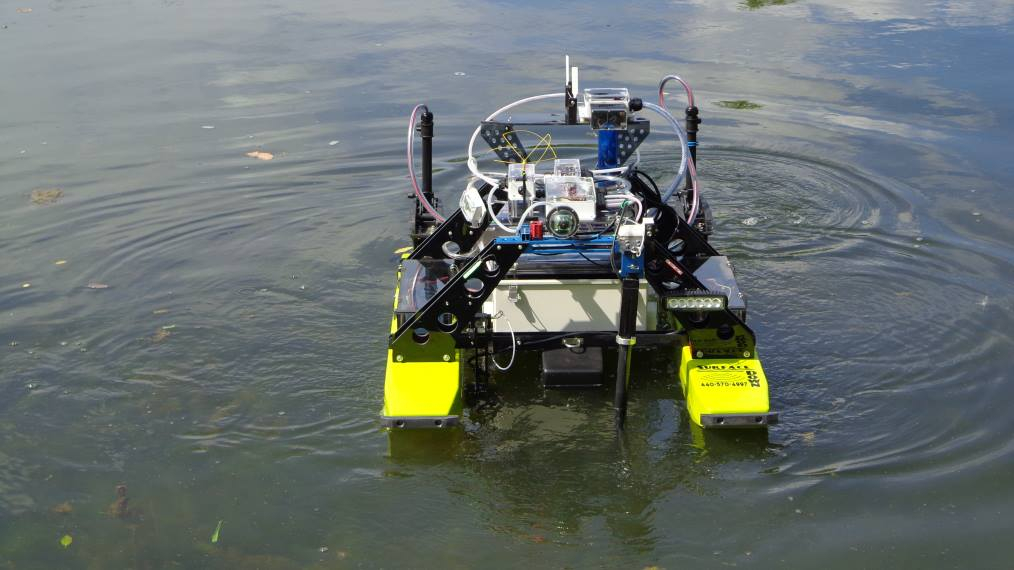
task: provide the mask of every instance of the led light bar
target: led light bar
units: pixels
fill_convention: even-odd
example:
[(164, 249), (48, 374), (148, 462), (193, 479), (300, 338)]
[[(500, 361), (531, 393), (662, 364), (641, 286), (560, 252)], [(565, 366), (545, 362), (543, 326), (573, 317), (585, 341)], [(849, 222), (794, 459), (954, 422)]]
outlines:
[(721, 310), (725, 309), (725, 297), (721, 296), (690, 296), (688, 297), (669, 297), (666, 302), (668, 308), (674, 310), (689, 310), (710, 311)]

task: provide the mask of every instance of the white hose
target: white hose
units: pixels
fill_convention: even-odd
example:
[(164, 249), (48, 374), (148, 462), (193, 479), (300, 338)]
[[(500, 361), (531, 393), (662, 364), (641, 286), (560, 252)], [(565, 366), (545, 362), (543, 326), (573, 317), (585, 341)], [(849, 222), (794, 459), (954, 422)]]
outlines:
[(495, 192), (495, 188), (492, 188), (487, 194), (486, 204), (488, 213), (494, 223), (502, 230), (510, 234), (515, 233), (517, 229), (512, 230), (500, 222), (493, 210), (492, 202)]
[(640, 152), (638, 147), (635, 151), (634, 161), (629, 161), (622, 166), (602, 169), (591, 169), (590, 172), (594, 175), (607, 175), (615, 173), (621, 173), (626, 174), (626, 172), (638, 166), (640, 162)]
[(529, 206), (529, 208), (524, 211), (519, 219), (518, 223), (512, 233), (517, 233), (523, 224), (525, 220), (532, 212), (536, 207), (543, 206), (547, 206), (547, 202), (543, 201), (541, 202), (535, 202)]
[(613, 195), (607, 196), (607, 202), (611, 199), (620, 198), (634, 202), (637, 206), (637, 213), (634, 218), (635, 223), (640, 220), (643, 212), (643, 205), (640, 199), (633, 195), (629, 194), (615, 194)]
[(696, 219), (698, 212), (700, 203), (698, 183), (697, 174), (694, 160), (690, 160), (688, 163), (688, 172), (692, 185), (693, 198), (690, 212), (688, 213), (687, 223), (692, 225)]
[(665, 109), (652, 103), (644, 102), (644, 108), (652, 110), (662, 116), (673, 128), (680, 142), (680, 165), (676, 176), (662, 196), (662, 201), (667, 202), (679, 185), (687, 171), (687, 167), (689, 151), (686, 134), (684, 130), (677, 120)]
[(548, 205), (545, 201), (537, 202), (532, 203), (522, 214), (516, 226), (511, 228), (501, 223), (493, 211), (492, 200), (495, 191), (491, 189), (487, 195), (486, 204), (488, 213), (493, 221), (500, 229), (509, 234), (516, 234), (523, 224), (525, 220), (532, 212), (536, 207)]
[(511, 357), (508, 363), (505, 367), (501, 367), (496, 361), (492, 353), (489, 357), (498, 370), (505, 372), (509, 370), (512, 366), (516, 357), (517, 345), (514, 331), (509, 320), (504, 316), (501, 310), (498, 315), (493, 318), (504, 318), (505, 321), (509, 329), (511, 337), (511, 346), (512, 348)]
[(414, 131), (417, 113), (419, 109), (425, 106), (419, 103), (411, 112), (407, 135), (407, 162), (411, 183), (417, 198), (427, 212), (439, 223), (443, 223), (445, 220), (430, 203), (422, 192), (418, 185), (414, 168), (414, 150), (413, 152)]
[(456, 260), (471, 259), (479, 250), (478, 243), (468, 252), (463, 254), (461, 253), (455, 253), (449, 250), (452, 242), (448, 241), (443, 243), (441, 247), (443, 252), (448, 258)]

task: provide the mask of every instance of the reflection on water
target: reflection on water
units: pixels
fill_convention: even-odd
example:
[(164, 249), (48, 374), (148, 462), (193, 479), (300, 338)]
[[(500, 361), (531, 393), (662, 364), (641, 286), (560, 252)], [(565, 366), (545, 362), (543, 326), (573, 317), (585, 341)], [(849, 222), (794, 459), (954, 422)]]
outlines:
[[(1007, 564), (1004, 529), (1012, 504), (1007, 371), (1012, 341), (1010, 155), (1014, 7), (1007, 1), (655, 2), (625, 7), (623, 18), (602, 18), (615, 7), (390, 2), (370, 8), (332, 3), (165, 2), (140, 4), (56, 1), (0, 7), (0, 97), (0, 261), (0, 568), (279, 568), (488, 566), (659, 567), (738, 565), (841, 566)], [(556, 88), (565, 51), (575, 57), (587, 85), (623, 84), (649, 98), (660, 76), (676, 71), (693, 82), (703, 117), (700, 175), (717, 220), (715, 242), (737, 265), (782, 423), (765, 434), (701, 433), (688, 424), (665, 353), (637, 361), (628, 435), (614, 438), (608, 392), (546, 393), (535, 386), (536, 358), (500, 382), (500, 400), (472, 410), (466, 430), (389, 441), (378, 427), (394, 250), (406, 245), (409, 212), (402, 148), (407, 110), (422, 100), (436, 113), (436, 184), (446, 203), (454, 203), (468, 173), (460, 158), (475, 121), (510, 100)], [(672, 144), (660, 141), (643, 149), (646, 170), (664, 179)]]

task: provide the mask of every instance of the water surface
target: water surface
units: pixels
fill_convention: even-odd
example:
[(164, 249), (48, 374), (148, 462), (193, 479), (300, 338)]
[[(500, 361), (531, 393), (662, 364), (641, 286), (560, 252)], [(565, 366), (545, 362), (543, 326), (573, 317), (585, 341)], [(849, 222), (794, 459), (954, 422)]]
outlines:
[[(0, 6), (0, 567), (6, 568), (679, 567), (1010, 566), (1014, 499), (1011, 386), (1014, 148), (1013, 5), (1003, 1), (652, 1), (618, 10), (613, 3), (361, 2), (26, 0)], [(412, 105), (425, 101), (437, 115), (436, 180), (441, 197), (453, 204), (468, 175), (461, 159), (474, 122), (509, 100), (559, 89), (563, 52), (581, 66), (584, 85), (625, 85), (648, 99), (662, 74), (678, 72), (694, 84), (703, 119), (699, 171), (718, 223), (714, 244), (736, 262), (782, 423), (765, 434), (696, 434), (688, 424), (671, 370), (661, 358), (637, 363), (627, 444), (621, 449), (612, 432), (609, 393), (545, 394), (534, 385), (535, 363), (522, 359), (513, 389), (498, 406), (474, 412), (456, 441), (416, 441), (414, 454), (392, 455), (378, 421), (396, 249), (406, 244), (411, 205), (403, 162), (405, 124)], [(645, 169), (664, 179), (672, 145), (660, 142), (644, 151)], [(33, 190), (63, 190), (54, 204), (33, 204)], [(113, 505), (120, 484), (127, 486), (127, 510)], [(270, 162), (244, 156), (253, 150), (273, 153)]]

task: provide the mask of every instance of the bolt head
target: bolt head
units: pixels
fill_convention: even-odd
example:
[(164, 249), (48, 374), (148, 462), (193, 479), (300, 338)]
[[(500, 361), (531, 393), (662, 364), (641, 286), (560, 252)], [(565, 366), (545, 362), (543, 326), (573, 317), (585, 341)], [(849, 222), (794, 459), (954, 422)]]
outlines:
[(395, 359), (396, 359), (397, 362), (401, 362), (404, 360), (404, 356), (402, 355), (397, 355)]
[(745, 358), (750, 358), (751, 354), (749, 351), (744, 351), (743, 356)]
[(704, 354), (703, 351), (697, 351), (696, 356), (698, 358), (703, 358)]
[(444, 354), (442, 358), (443, 358), (443, 361), (448, 362), (449, 362), (451, 358), (450, 355), (446, 354)]

